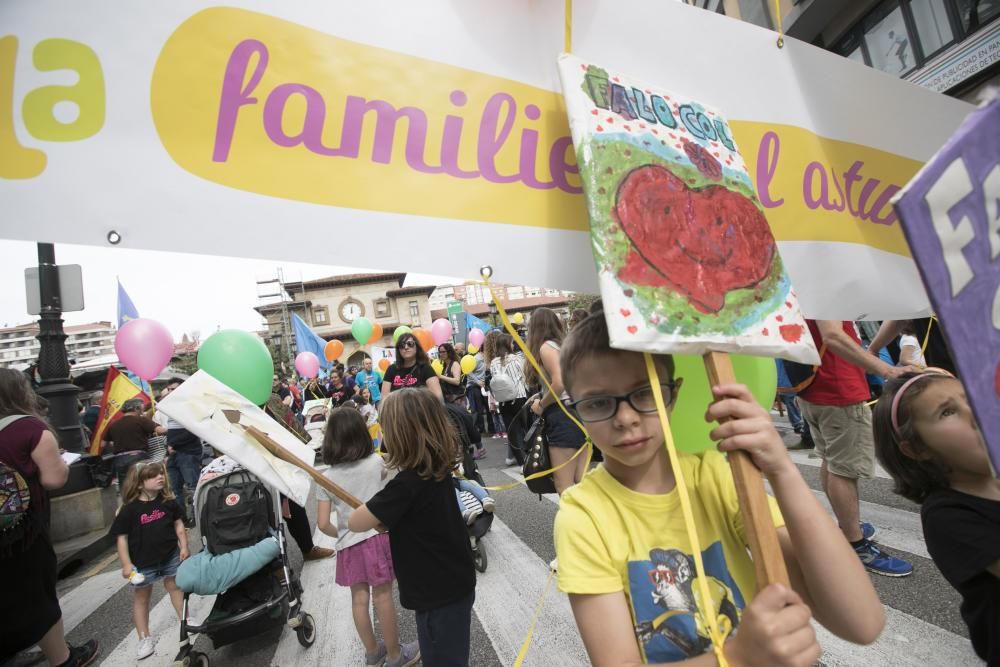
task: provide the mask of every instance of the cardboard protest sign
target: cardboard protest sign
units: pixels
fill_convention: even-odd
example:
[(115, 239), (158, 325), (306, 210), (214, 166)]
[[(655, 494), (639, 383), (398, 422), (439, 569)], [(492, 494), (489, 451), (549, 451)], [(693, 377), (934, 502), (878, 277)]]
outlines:
[(240, 426), (231, 423), (223, 411), (236, 409), (241, 415), (241, 423), (245, 426), (254, 426), (301, 460), (311, 465), (315, 458), (313, 450), (298, 439), (258, 407), (204, 371), (199, 370), (166, 398), (158, 404), (158, 408), (221, 453), (227, 454), (263, 481), (300, 505), (305, 505), (312, 482), (308, 474), (301, 469), (272, 455)]
[(718, 351), (782, 357), (806, 363), (818, 363), (818, 356), (754, 187), (725, 117), (708, 106), (565, 54), (558, 61), (591, 224), (592, 247), (613, 347), (652, 352), (691, 354)]
[(1000, 470), (1000, 97), (995, 97), (990, 104), (970, 115), (955, 134), (907, 187), (894, 204), (964, 387), (985, 439), (994, 470)]
[[(449, 273), (473, 278), (486, 263), (506, 282), (594, 292), (587, 215), (553, 61), (564, 45), (563, 3), (428, 0), (418, 3), (335, 3), (324, 0), (232, 0), (213, 8), (195, 0), (169, 2), (6, 0), (0, 6), (0, 196), (8, 214), (0, 218), (1, 238), (105, 245), (112, 230), (121, 247), (349, 265), (359, 260), (350, 238), (378, 239), (378, 252), (365, 254), (366, 268), (441, 273), (439, 238), (462, 238), (468, 251), (449, 255)], [(688, 5), (660, 0), (574, 0), (573, 47), (584, 58), (653, 81), (669, 66), (671, 87), (725, 110), (806, 315), (828, 319), (901, 318), (926, 312), (929, 304), (888, 200), (948, 138), (971, 107), (793, 39), (775, 49), (773, 32)], [(716, 45), (726, 45), (724, 57), (704, 57)]]

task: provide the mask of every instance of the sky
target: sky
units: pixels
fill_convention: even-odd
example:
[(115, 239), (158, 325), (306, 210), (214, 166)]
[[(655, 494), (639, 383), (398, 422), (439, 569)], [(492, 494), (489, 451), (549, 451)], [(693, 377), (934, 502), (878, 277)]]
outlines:
[[(118, 248), (55, 244), (56, 264), (79, 264), (82, 268), (85, 310), (63, 314), (66, 325), (103, 321), (117, 322), (117, 278), (121, 282), (142, 317), (156, 320), (167, 326), (178, 342), (183, 334), (195, 332), (206, 338), (217, 330), (232, 328), (254, 331), (263, 329), (263, 320), (253, 308), (259, 303), (257, 281), (274, 279), (280, 267), (286, 282), (314, 279), (336, 274), (364, 272), (366, 267), (330, 266)], [(11, 326), (30, 322), (38, 318), (27, 314), (24, 268), (37, 266), (37, 248), (34, 242), (0, 241), (0, 302), (0, 326)], [(444, 285), (461, 283), (463, 279), (444, 276), (409, 273), (404, 285)], [(261, 286), (272, 291), (274, 286)]]

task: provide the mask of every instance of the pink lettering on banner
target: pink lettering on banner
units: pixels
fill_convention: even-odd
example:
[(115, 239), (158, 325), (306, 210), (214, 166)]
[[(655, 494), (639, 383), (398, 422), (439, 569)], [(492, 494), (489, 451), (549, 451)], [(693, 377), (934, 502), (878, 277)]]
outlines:
[(144, 525), (151, 523), (160, 519), (166, 516), (165, 512), (159, 509), (156, 509), (151, 512), (147, 514), (143, 513), (140, 517), (140, 523)]
[[(302, 83), (286, 82), (274, 87), (263, 101), (263, 131), (271, 142), (284, 148), (303, 147), (315, 155), (359, 160), (365, 120), (372, 120), (375, 125), (371, 161), (385, 165), (391, 162), (400, 120), (406, 120), (404, 151), (406, 165), (414, 171), (429, 174), (442, 174), (461, 179), (481, 179), (496, 183), (518, 182), (537, 190), (559, 189), (570, 194), (582, 194), (582, 188), (569, 182), (568, 175), (580, 173), (573, 160), (572, 139), (568, 136), (558, 137), (547, 149), (551, 181), (540, 180), (536, 175), (536, 163), (539, 150), (539, 131), (527, 127), (520, 132), (518, 174), (499, 174), (495, 163), (497, 155), (510, 140), (518, 109), (515, 99), (509, 93), (497, 92), (488, 99), (481, 110), (477, 137), (477, 170), (462, 169), (458, 164), (459, 148), (463, 138), (464, 120), (450, 113), (445, 116), (441, 138), (440, 165), (430, 164), (424, 158), (429, 129), (427, 111), (414, 106), (395, 106), (389, 101), (345, 95), (339, 145), (334, 148), (323, 143), (324, 132), (327, 128), (327, 100), (320, 91)], [(240, 108), (261, 103), (253, 94), (268, 67), (270, 55), (267, 46), (258, 40), (248, 39), (235, 46), (223, 75), (212, 160), (216, 162), (228, 162)], [(306, 110), (301, 129), (289, 134), (283, 124), (287, 104), (293, 95), (304, 101)], [(451, 105), (459, 109), (467, 104), (468, 96), (463, 90), (453, 90), (448, 97)], [(523, 116), (531, 121), (541, 120), (542, 112), (538, 105), (528, 104), (523, 108)]]

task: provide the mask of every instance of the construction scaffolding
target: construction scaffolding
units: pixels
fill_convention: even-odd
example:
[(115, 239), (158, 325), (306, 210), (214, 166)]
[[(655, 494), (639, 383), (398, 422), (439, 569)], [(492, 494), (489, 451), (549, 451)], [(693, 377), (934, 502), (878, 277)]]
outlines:
[[(257, 280), (258, 309), (265, 321), (266, 341), (272, 350), (276, 367), (280, 366), (286, 375), (293, 369), (296, 352), (294, 333), (291, 319), (292, 315), (292, 304), (296, 302), (287, 291), (282, 268), (278, 266), (275, 279)], [(277, 323), (268, 313), (273, 310), (278, 314)], [(298, 285), (304, 284), (299, 280)]]

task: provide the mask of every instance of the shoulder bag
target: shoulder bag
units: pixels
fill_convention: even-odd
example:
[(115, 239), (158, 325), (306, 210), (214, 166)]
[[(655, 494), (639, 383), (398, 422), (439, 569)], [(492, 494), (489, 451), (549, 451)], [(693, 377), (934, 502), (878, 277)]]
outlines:
[(529, 479), (531, 475), (552, 469), (548, 442), (545, 432), (545, 418), (538, 416), (534, 421), (525, 435), (524, 440), (526, 450), (522, 473), (525, 479), (526, 486), (534, 493), (543, 494), (556, 492), (553, 476), (551, 472), (540, 477)]

